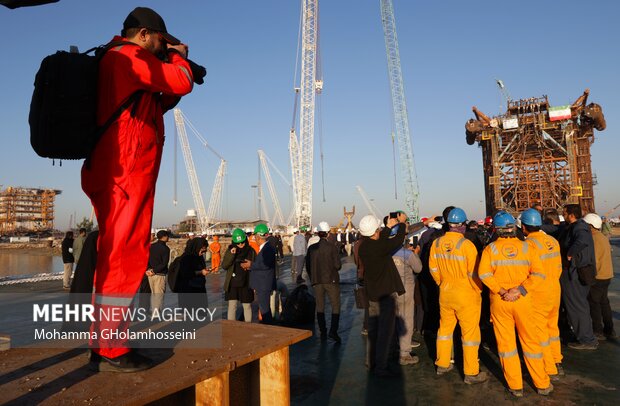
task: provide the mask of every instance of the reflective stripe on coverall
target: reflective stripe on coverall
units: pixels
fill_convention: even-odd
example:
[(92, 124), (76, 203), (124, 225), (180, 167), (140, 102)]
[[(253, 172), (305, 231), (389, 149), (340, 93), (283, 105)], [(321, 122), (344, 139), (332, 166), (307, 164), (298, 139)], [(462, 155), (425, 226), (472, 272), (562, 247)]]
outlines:
[(432, 243), (429, 260), (429, 267), (431, 275), (439, 287), (440, 323), (437, 335), (437, 359), (435, 363), (438, 367), (447, 368), (450, 364), (454, 328), (458, 322), (461, 327), (465, 375), (475, 375), (479, 373), (478, 351), (480, 343), (480, 330), (479, 326), (481, 307), (481, 283), (476, 273), (477, 251), (473, 243), (464, 238), (462, 234), (455, 232), (449, 232)]
[[(155, 190), (163, 148), (164, 136), (163, 112), (183, 95), (191, 92), (193, 84), (189, 63), (178, 53), (169, 52), (169, 63), (164, 63), (147, 50), (135, 45), (122, 45), (107, 52), (99, 63), (98, 101), (97, 123), (101, 126), (129, 96), (140, 90), (144, 91), (134, 106), (125, 110), (100, 138), (90, 157), (82, 167), (81, 178), (82, 188), (91, 201), (99, 224), (98, 255), (94, 280), (95, 290), (94, 302), (95, 314), (121, 312), (127, 309), (138, 289), (146, 269), (149, 255), (150, 236)], [(106, 339), (102, 332), (116, 330), (122, 333), (127, 330), (128, 322), (115, 315), (112, 320), (103, 318), (94, 322), (90, 330), (96, 333), (97, 339), (90, 342), (94, 351), (104, 356), (114, 358), (129, 352), (126, 339)], [(117, 36), (112, 41), (124, 40)]]
[[(539, 342), (532, 304), (532, 298), (528, 292), (533, 291), (545, 278), (544, 270), (538, 256), (534, 250), (530, 249), (527, 242), (521, 241), (514, 237), (508, 238), (500, 237), (497, 241), (488, 245), (483, 251), (479, 266), (479, 276), (482, 281), (490, 290), (491, 314), (499, 355), (505, 378), (509, 387), (514, 390), (523, 390), (522, 376), (515, 335), (515, 324), (523, 351), (525, 362), (536, 387), (540, 389), (549, 388), (550, 380), (544, 366), (542, 349)], [(499, 293), (501, 288), (508, 290), (517, 286), (523, 295), (514, 302), (503, 301)]]
[(529, 233), (526, 240), (538, 254), (545, 272), (545, 279), (531, 293), (533, 306), (540, 338), (540, 343), (542, 347), (546, 372), (550, 375), (558, 374), (556, 363), (562, 363), (562, 358), (558, 322), (561, 293), (561, 289), (559, 279), (562, 271), (562, 267), (559, 244), (554, 238), (541, 231)]

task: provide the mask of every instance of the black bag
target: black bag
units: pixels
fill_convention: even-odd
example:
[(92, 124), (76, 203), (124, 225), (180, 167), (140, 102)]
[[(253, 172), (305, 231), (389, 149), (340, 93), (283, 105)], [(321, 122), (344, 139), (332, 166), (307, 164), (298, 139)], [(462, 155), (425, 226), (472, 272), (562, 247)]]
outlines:
[(315, 298), (308, 291), (308, 287), (304, 284), (302, 284), (293, 290), (293, 291), (287, 298), (280, 319), (282, 325), (289, 326), (293, 326), (314, 323), (314, 319), (316, 304)]
[(365, 287), (360, 285), (356, 285), (354, 289), (354, 293), (356, 305), (356, 308), (361, 309), (365, 309), (369, 307), (369, 303), (366, 292)]
[[(139, 96), (142, 92), (136, 92), (124, 102), (102, 127), (96, 127), (98, 70), (99, 62), (107, 50), (113, 47), (125, 44), (127, 42), (113, 42), (103, 46), (93, 48), (83, 53), (59, 51), (44, 58), (35, 78), (33, 94), (29, 113), (30, 139), (32, 147), (39, 156), (54, 159), (83, 159), (89, 157), (99, 138), (105, 131)], [(94, 50), (94, 55), (88, 55)]]
[(595, 266), (590, 264), (583, 267), (577, 268), (578, 279), (582, 285), (587, 286), (591, 286), (595, 283), (596, 279), (596, 270)]
[(178, 256), (173, 260), (168, 269), (167, 278), (168, 284), (172, 292), (177, 293), (177, 285), (178, 277), (180, 272), (180, 268), (182, 255)]

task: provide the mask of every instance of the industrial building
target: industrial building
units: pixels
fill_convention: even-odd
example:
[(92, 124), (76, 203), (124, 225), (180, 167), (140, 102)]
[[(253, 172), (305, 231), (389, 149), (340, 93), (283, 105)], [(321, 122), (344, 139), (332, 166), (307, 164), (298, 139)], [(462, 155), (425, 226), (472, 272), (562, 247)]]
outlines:
[(61, 190), (33, 188), (14, 187), (8, 187), (0, 191), (0, 233), (3, 235), (9, 235), (36, 232), (52, 231), (54, 229), (55, 205), (55, 197), (61, 193)]
[(564, 204), (575, 203), (580, 204), (584, 213), (595, 212), (594, 191), (595, 178), (592, 173), (590, 147), (594, 140), (594, 130), (603, 131), (606, 125), (601, 107), (594, 103), (587, 104), (589, 93), (588, 88), (572, 105), (552, 106), (547, 96), (517, 100), (506, 99), (507, 109), (505, 114), (490, 118), (473, 106), (474, 118), (466, 122), (466, 140), (469, 145), (476, 143), (481, 146), (485, 187), (486, 211), (488, 216), (501, 209), (516, 215), (535, 204), (541, 204), (543, 208), (561, 208)]

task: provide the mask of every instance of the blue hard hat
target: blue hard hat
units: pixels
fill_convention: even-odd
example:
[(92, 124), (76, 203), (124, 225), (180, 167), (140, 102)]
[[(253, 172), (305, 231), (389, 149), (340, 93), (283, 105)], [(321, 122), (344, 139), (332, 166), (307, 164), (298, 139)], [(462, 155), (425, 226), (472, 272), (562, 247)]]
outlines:
[(504, 211), (499, 211), (493, 218), (493, 225), (498, 228), (502, 228), (505, 227), (514, 226), (516, 222), (515, 218), (510, 214)]
[(529, 226), (540, 226), (542, 225), (542, 221), (540, 213), (538, 210), (532, 208), (525, 210), (521, 215), (521, 222), (526, 225)]
[(447, 222), (455, 224), (467, 222), (467, 218), (466, 214), (463, 209), (456, 207), (458, 208), (453, 208), (449, 213), (447, 217)]

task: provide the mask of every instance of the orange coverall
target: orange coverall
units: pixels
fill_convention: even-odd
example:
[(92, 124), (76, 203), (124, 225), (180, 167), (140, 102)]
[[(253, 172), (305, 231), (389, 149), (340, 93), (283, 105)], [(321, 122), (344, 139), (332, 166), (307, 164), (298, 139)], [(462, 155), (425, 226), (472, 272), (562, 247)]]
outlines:
[(559, 243), (552, 237), (541, 231), (529, 233), (526, 240), (538, 254), (545, 272), (546, 279), (532, 292), (532, 302), (541, 344), (546, 372), (550, 375), (558, 374), (556, 363), (562, 363), (562, 358), (558, 322), (561, 293), (561, 289), (559, 280), (562, 270)]
[(478, 351), (480, 343), (480, 331), (479, 326), (481, 307), (481, 283), (476, 271), (477, 259), (477, 251), (473, 243), (456, 232), (447, 232), (444, 236), (439, 238), (432, 244), (429, 260), (429, 267), (431, 275), (439, 287), (440, 323), (437, 335), (437, 359), (435, 363), (438, 367), (447, 368), (450, 364), (453, 331), (458, 320), (461, 327), (465, 375), (476, 376), (479, 372)]
[(221, 246), (219, 242), (219, 237), (215, 236), (213, 240), (215, 240), (209, 245), (209, 249), (211, 252), (211, 271), (215, 273), (218, 269), (220, 265), (221, 261), (221, 253), (220, 255)]
[[(136, 104), (125, 110), (100, 138), (90, 157), (82, 167), (81, 176), (82, 188), (91, 201), (99, 224), (98, 252), (94, 283), (95, 292), (94, 297), (95, 315), (108, 314), (129, 307), (140, 285), (148, 262), (156, 180), (158, 176), (164, 141), (164, 126), (163, 113), (177, 101), (179, 97), (191, 92), (193, 84), (189, 63), (177, 53), (169, 52), (169, 63), (162, 62), (149, 51), (136, 45), (122, 45), (112, 49), (105, 54), (99, 64), (97, 124), (102, 125), (125, 100), (136, 91), (144, 91)], [(91, 329), (97, 334), (97, 339), (90, 341), (94, 351), (106, 357), (114, 358), (129, 352), (126, 339), (105, 339), (101, 333), (106, 330), (124, 332), (130, 323), (117, 317), (104, 317), (95, 321)], [(112, 41), (121, 41), (122, 37), (116, 36)]]
[[(526, 365), (536, 387), (543, 390), (550, 386), (550, 379), (545, 369), (542, 350), (534, 317), (531, 292), (546, 278), (540, 259), (535, 250), (529, 248), (529, 244), (514, 237), (508, 238), (501, 238), (490, 244), (483, 251), (479, 266), (479, 276), (483, 283), (490, 288), (491, 315), (498, 348), (498, 353), (506, 381), (511, 390), (523, 390), (522, 376), (515, 335), (515, 324), (523, 352)], [(499, 293), (501, 288), (508, 290), (518, 286), (522, 296), (514, 302), (504, 301)]]

